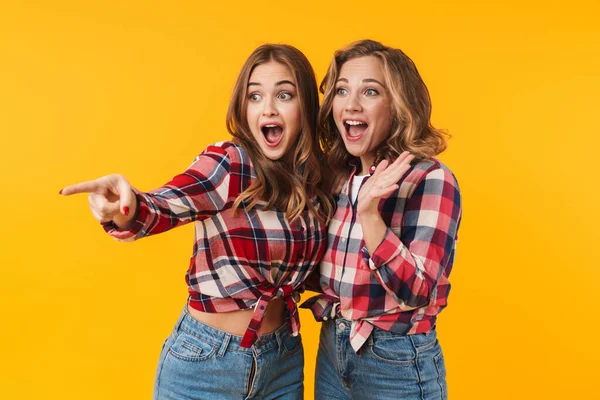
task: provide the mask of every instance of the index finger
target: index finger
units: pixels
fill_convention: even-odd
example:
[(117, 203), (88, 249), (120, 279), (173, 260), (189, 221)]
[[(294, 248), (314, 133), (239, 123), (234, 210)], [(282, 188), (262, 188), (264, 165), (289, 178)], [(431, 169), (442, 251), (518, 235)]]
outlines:
[(404, 152), (390, 165), (389, 169), (390, 173), (398, 173), (398, 171), (403, 170), (407, 170), (405, 169), (410, 168), (410, 163), (414, 160), (415, 156), (408, 152)]
[(95, 192), (99, 190), (101, 186), (96, 180), (94, 180), (71, 185), (70, 185), (62, 189), (59, 193), (66, 196), (75, 194), (84, 193), (88, 193)]
[(118, 183), (118, 187), (120, 199), (121, 212), (126, 216), (129, 208), (133, 201), (133, 193), (129, 184), (126, 179), (120, 179)]
[(410, 151), (404, 151), (397, 157), (393, 164), (393, 166), (397, 166), (401, 164), (406, 162), (406, 160), (411, 161), (414, 159), (414, 155), (409, 152)]

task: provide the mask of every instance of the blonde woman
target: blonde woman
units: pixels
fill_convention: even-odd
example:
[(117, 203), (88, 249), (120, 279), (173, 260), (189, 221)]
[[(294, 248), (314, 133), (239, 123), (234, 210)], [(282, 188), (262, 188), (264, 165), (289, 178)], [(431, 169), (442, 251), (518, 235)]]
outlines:
[(160, 233), (190, 222), (195, 223), (195, 238), (191, 261), (186, 277), (189, 299), (161, 352), (154, 388), (154, 399), (230, 399), (234, 398), (303, 399), (303, 355), (295, 293), (320, 259), (326, 247), (326, 222), (332, 207), (320, 185), (320, 149), (316, 133), (318, 95), (314, 73), (307, 59), (299, 50), (287, 45), (265, 45), (256, 49), (244, 64), (235, 86), (227, 117), (227, 126), (234, 140), (208, 146), (185, 171), (160, 188), (146, 193), (131, 187), (127, 179), (120, 175), (110, 175), (64, 188), (61, 194), (89, 193), (90, 209), (109, 234), (120, 240), (134, 240)]
[(413, 62), (401, 51), (366, 39), (337, 51), (321, 86), (324, 98), (319, 117), (320, 136), (329, 166), (340, 183), (336, 210), (329, 225), (328, 247), (320, 266), (319, 283), (322, 294), (307, 301), (303, 306), (312, 309), (317, 320), (323, 321), (317, 362), (315, 395), (317, 399), (445, 399), (447, 395), (444, 360), (435, 329), (437, 315), (446, 305), (461, 212), (461, 201), (458, 185), (451, 171), (434, 156), (446, 148), (444, 136), (430, 124), (431, 104), (428, 92)]

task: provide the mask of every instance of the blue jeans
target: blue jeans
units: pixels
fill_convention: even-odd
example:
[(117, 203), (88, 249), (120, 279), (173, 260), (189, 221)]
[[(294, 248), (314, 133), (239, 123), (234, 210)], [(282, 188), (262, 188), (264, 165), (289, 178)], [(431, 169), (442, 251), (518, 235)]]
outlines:
[(287, 399), (294, 400), (303, 398), (303, 379), (304, 353), (300, 336), (294, 337), (290, 334), (287, 323), (272, 333), (260, 336), (256, 343), (249, 349), (239, 346), (243, 337), (229, 334), (206, 325), (192, 318), (185, 307), (172, 333), (165, 342), (161, 353), (155, 381), (153, 398), (157, 400), (208, 399)]
[(316, 400), (327, 399), (373, 399), (432, 400), (447, 399), (446, 372), (442, 352), (434, 330), (428, 334), (401, 335), (375, 328), (372, 334), (357, 355), (349, 343), (350, 321), (337, 318), (322, 323), (315, 378), (315, 396)]

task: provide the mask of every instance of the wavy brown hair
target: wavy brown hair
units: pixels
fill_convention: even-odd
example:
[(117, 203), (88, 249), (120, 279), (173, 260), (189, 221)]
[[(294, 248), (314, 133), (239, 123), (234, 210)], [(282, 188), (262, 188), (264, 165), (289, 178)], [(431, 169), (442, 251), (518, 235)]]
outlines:
[[(292, 221), (297, 218), (306, 207), (322, 222), (327, 222), (332, 212), (332, 202), (324, 188), (325, 182), (320, 178), (324, 160), (323, 153), (320, 147), (316, 129), (319, 104), (316, 79), (311, 65), (302, 52), (292, 46), (281, 44), (266, 44), (257, 48), (248, 58), (242, 68), (234, 88), (227, 115), (227, 127), (234, 139), (248, 152), (257, 176), (252, 184), (234, 202), (233, 209), (236, 210), (242, 202), (248, 203), (248, 208), (252, 208), (260, 201), (266, 201), (265, 209), (269, 210), (275, 207), (285, 212), (287, 218)], [(301, 123), (301, 131), (292, 149), (293, 157), (283, 157), (278, 160), (272, 160), (264, 155), (251, 132), (247, 119), (248, 85), (251, 74), (256, 66), (274, 61), (288, 67), (295, 81), (300, 105)], [(313, 203), (317, 200), (318, 207)]]
[(345, 175), (351, 168), (350, 164), (354, 157), (347, 152), (340, 133), (337, 128), (332, 113), (333, 100), (336, 94), (335, 87), (342, 66), (347, 60), (367, 56), (374, 56), (380, 60), (387, 90), (392, 100), (392, 128), (388, 137), (379, 147), (376, 154), (376, 163), (384, 159), (392, 161), (404, 151), (409, 151), (418, 159), (428, 159), (446, 150), (446, 139), (447, 133), (432, 126), (430, 121), (431, 113), (431, 100), (428, 90), (412, 60), (402, 51), (371, 40), (360, 40), (343, 49), (336, 51), (327, 73), (320, 85), (320, 90), (324, 96), (318, 119), (320, 140), (323, 147), (329, 167), (334, 171), (338, 171), (336, 178)]

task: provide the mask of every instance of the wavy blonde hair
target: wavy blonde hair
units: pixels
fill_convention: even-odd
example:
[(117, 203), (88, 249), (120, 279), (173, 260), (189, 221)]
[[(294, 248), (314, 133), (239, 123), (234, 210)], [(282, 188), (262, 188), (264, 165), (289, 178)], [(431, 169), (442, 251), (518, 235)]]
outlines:
[(432, 126), (430, 121), (431, 113), (431, 100), (428, 90), (412, 60), (402, 51), (371, 40), (362, 40), (353, 43), (343, 49), (336, 51), (327, 73), (320, 85), (320, 90), (324, 96), (318, 119), (319, 134), (329, 167), (337, 173), (332, 182), (351, 169), (350, 163), (354, 157), (348, 153), (333, 118), (332, 111), (333, 100), (336, 94), (335, 87), (342, 66), (347, 61), (358, 57), (373, 56), (380, 60), (387, 90), (391, 95), (392, 128), (388, 137), (376, 151), (376, 163), (384, 159), (392, 161), (404, 151), (409, 151), (418, 159), (428, 159), (446, 150), (446, 139), (447, 133)]
[[(324, 189), (324, 182), (321, 178), (321, 172), (324, 165), (324, 156), (320, 147), (316, 129), (319, 106), (317, 84), (312, 66), (302, 52), (292, 46), (281, 44), (266, 44), (257, 48), (248, 58), (242, 68), (234, 88), (227, 115), (227, 127), (234, 139), (248, 152), (257, 176), (253, 183), (235, 200), (233, 207), (234, 211), (244, 202), (248, 202), (248, 208), (253, 208), (260, 200), (267, 201), (265, 209), (269, 210), (275, 207), (285, 212), (287, 218), (294, 221), (306, 207), (322, 222), (327, 222), (332, 212), (332, 203), (330, 197)], [(272, 160), (264, 155), (251, 132), (247, 119), (248, 87), (249, 79), (255, 67), (273, 61), (288, 67), (296, 83), (301, 115), (301, 131), (293, 148), (293, 158), (284, 157), (278, 160)], [(318, 200), (318, 208), (312, 201)]]

